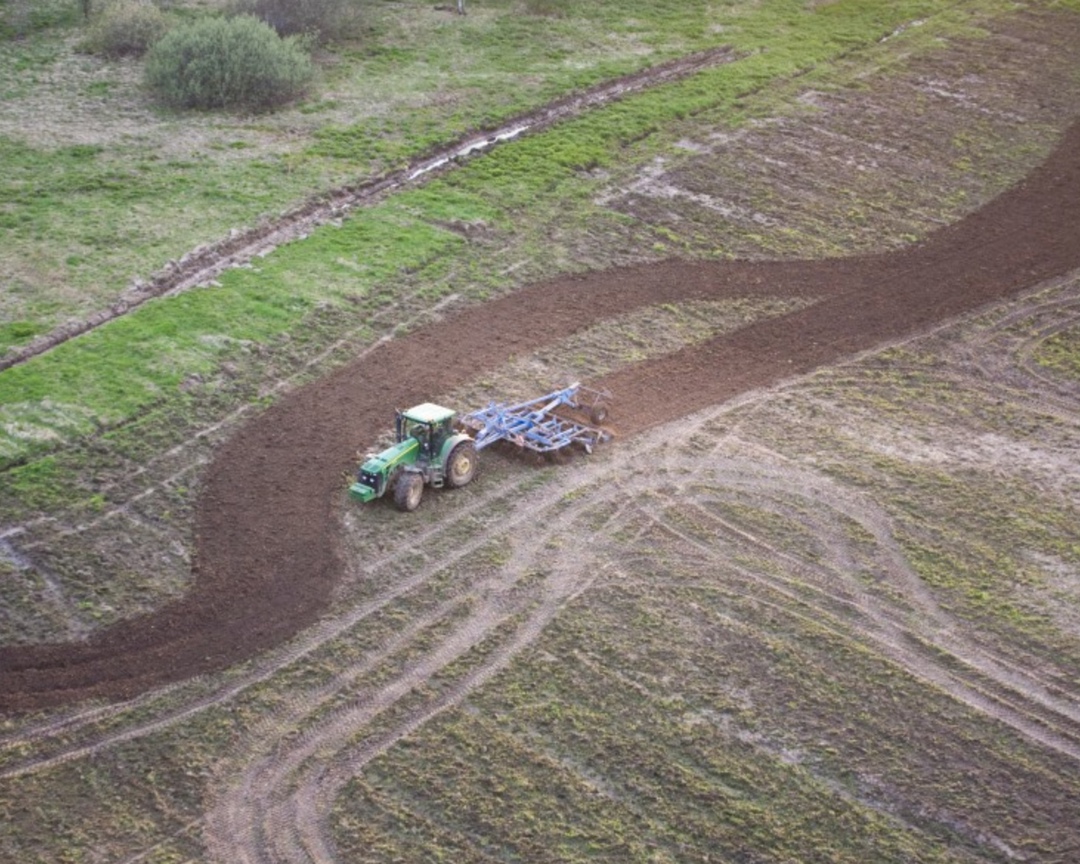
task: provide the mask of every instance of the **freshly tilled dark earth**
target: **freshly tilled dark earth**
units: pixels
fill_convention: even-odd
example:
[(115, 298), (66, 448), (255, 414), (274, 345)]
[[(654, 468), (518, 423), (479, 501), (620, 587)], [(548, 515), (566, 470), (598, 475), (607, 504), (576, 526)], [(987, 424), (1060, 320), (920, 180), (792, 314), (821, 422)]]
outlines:
[(170, 681), (223, 668), (277, 644), (313, 621), (325, 609), (342, 568), (335, 515), (358, 446), (373, 439), (385, 425), (388, 406), (416, 403), (460, 384), (466, 370), (473, 375), (602, 320), (644, 305), (685, 300), (759, 296), (811, 298), (815, 304), (658, 359), (625, 368), (593, 383), (614, 390), (620, 401), (619, 432), (631, 433), (929, 327), (1080, 267), (1080, 125), (1074, 125), (1045, 164), (982, 210), (908, 248), (871, 256), (819, 261), (702, 263), (678, 261), (595, 273), (537, 284), (391, 341), (331, 375), (288, 396), (233, 436), (207, 471), (198, 510), (195, 585), (189, 594), (157, 612), (112, 626), (85, 643), (18, 646), (0, 649), (0, 709), (11, 713), (95, 697), (125, 698)]

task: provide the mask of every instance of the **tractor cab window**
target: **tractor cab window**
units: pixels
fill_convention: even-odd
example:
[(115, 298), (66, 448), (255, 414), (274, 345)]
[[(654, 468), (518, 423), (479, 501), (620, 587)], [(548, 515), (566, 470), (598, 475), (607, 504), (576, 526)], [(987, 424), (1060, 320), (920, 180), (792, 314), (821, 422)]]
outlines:
[(436, 424), (433, 424), (432, 433), (432, 445), (435, 450), (439, 450), (452, 432), (451, 422), (450, 417)]
[(422, 448), (426, 449), (429, 442), (428, 425), (420, 422), (409, 421), (406, 430), (406, 437), (411, 437), (416, 439), (420, 443)]

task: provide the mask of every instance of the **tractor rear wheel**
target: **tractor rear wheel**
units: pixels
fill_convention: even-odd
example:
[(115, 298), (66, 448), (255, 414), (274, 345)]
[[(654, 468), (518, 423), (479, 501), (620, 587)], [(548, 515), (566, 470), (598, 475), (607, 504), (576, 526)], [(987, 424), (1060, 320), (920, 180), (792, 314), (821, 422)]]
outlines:
[(459, 488), (468, 484), (475, 475), (478, 463), (478, 455), (473, 441), (461, 441), (451, 452), (446, 464), (446, 482), (452, 488)]
[(397, 508), (402, 511), (411, 512), (419, 506), (423, 494), (424, 484), (423, 478), (419, 473), (411, 472), (402, 472), (396, 479), (394, 487), (394, 501)]

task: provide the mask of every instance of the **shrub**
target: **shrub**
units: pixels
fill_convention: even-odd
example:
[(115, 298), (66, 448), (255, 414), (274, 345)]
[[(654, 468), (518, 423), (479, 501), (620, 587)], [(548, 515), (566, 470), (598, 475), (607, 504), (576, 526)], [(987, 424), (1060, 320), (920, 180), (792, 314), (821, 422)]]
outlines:
[(168, 23), (164, 14), (155, 6), (142, 0), (120, 0), (109, 5), (96, 17), (91, 25), (89, 34), (83, 46), (88, 52), (114, 58), (124, 56), (141, 56), (168, 31)]
[(282, 36), (303, 35), (321, 42), (328, 40), (332, 36), (342, 36), (354, 31), (359, 21), (359, 5), (357, 0), (231, 0), (229, 7), (234, 14), (247, 14), (258, 18), (272, 27)]
[(153, 46), (146, 56), (146, 83), (164, 104), (176, 108), (268, 110), (301, 96), (314, 74), (311, 59), (294, 37), (283, 39), (268, 25), (250, 16), (233, 18), (204, 18), (172, 30)]

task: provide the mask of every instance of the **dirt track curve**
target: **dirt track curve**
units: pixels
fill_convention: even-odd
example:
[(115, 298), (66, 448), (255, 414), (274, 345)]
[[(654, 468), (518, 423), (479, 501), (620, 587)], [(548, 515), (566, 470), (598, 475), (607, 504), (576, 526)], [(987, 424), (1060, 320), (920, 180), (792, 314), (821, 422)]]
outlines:
[(614, 390), (620, 405), (620, 432), (631, 433), (911, 333), (1080, 267), (1080, 124), (1074, 124), (1052, 156), (1025, 180), (976, 213), (904, 251), (865, 257), (805, 262), (668, 263), (602, 272), (537, 284), (382, 345), (331, 375), (291, 394), (241, 430), (223, 447), (207, 473), (198, 511), (195, 585), (189, 595), (154, 614), (119, 623), (84, 643), (22, 646), (0, 650), (0, 711), (19, 711), (95, 697), (126, 698), (155, 686), (221, 668), (265, 650), (312, 622), (324, 609), (343, 566), (336, 538), (343, 470), (351, 468), (356, 450), (385, 427), (388, 407), (419, 401), (459, 385), (462, 380), (591, 324), (646, 304), (760, 295), (808, 297), (819, 302), (786, 316), (763, 321), (693, 348), (620, 370), (597, 383)]

